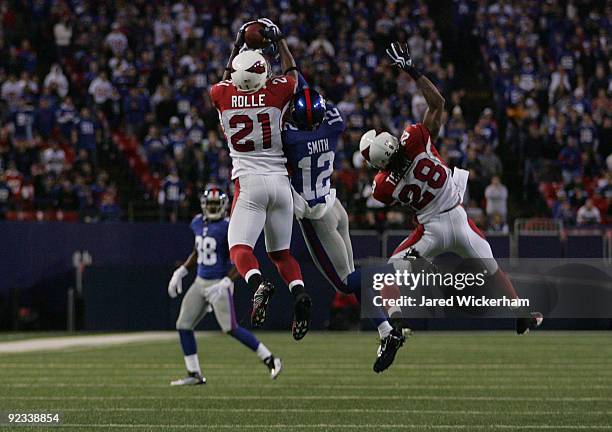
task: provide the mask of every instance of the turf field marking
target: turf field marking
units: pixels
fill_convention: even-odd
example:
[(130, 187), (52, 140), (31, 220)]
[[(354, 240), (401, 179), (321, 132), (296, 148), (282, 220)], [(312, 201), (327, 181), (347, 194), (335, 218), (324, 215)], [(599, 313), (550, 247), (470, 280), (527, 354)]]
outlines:
[[(559, 369), (566, 370), (570, 369), (583, 370), (590, 367), (597, 369), (610, 366), (609, 360), (599, 362), (585, 362), (568, 364), (567, 362), (535, 363), (471, 363), (467, 364), (447, 363), (438, 363), (434, 365), (396, 364), (393, 369), (436, 370), (458, 369), (463, 370), (477, 370), (488, 369), (519, 370), (524, 373), (526, 369)], [(131, 363), (127, 364), (107, 363), (34, 363), (0, 362), (0, 366), (4, 368), (51, 369), (67, 369), (71, 370), (75, 368), (84, 369), (115, 369), (119, 366), (123, 369), (155, 369), (176, 368), (178, 363)], [(206, 363), (206, 369), (224, 369), (230, 366), (236, 369), (250, 370), (251, 366), (240, 363), (233, 364), (223, 363)], [(301, 369), (319, 369), (332, 366), (336, 363), (330, 362), (321, 363), (313, 362), (302, 363), (298, 361), (291, 361), (295, 365), (299, 365)], [(364, 363), (343, 363), (343, 367), (350, 368), (364, 368)]]
[[(591, 390), (610, 389), (611, 385), (465, 385), (461, 384), (451, 385), (422, 384), (406, 385), (386, 385), (382, 387), (375, 385), (350, 385), (340, 384), (336, 385), (316, 384), (284, 384), (223, 384), (223, 388), (234, 388), (238, 389), (245, 388), (267, 388), (282, 389), (301, 388), (322, 389), (335, 390), (333, 389), (376, 390), (386, 391), (393, 390), (425, 390), (429, 389), (438, 390), (520, 390)], [(37, 388), (58, 388), (56, 387), (66, 388), (170, 388), (169, 384), (159, 384), (127, 383), (120, 384), (110, 383), (52, 383), (36, 383)], [(31, 388), (34, 381), (29, 381), (25, 384), (21, 378), (19, 383), (3, 383), (3, 387), (20, 388)]]
[[(189, 396), (180, 396), (170, 394), (160, 397), (164, 400), (202, 400), (206, 399), (217, 400), (284, 400), (288, 399), (295, 400), (409, 400), (454, 400), (467, 401), (511, 401), (574, 402), (612, 402), (612, 397), (523, 397), (501, 396), (419, 396), (405, 395), (401, 396), (389, 395), (372, 396), (358, 395), (283, 395), (275, 396), (263, 395), (245, 396), (211, 395)], [(160, 396), (146, 396), (141, 396), (0, 396), (0, 400), (117, 400), (159, 400)]]
[[(288, 409), (284, 408), (273, 409), (265, 408), (211, 408), (207, 407), (206, 412), (234, 412), (238, 413), (242, 412), (257, 413), (307, 413), (311, 412), (328, 413), (365, 413), (369, 414), (373, 413), (390, 414), (429, 414), (478, 415), (504, 414), (516, 416), (559, 415), (586, 415), (590, 416), (601, 415), (612, 415), (612, 411), (579, 411), (557, 410), (531, 411), (518, 413), (514, 412), (510, 412), (506, 409), (502, 410), (488, 410), (484, 411), (472, 410), (421, 410), (399, 409), (372, 409), (368, 408), (360, 409), (338, 409), (312, 408), (292, 408)], [(96, 408), (95, 411), (108, 412), (193, 412), (194, 408), (171, 407), (167, 408), (119, 408)], [(91, 412), (92, 408), (52, 408), (47, 411), (76, 412)]]
[(183, 424), (185, 425), (171, 424), (160, 425), (158, 424), (135, 424), (100, 423), (96, 424), (65, 424), (54, 427), (85, 428), (94, 428), (104, 427), (108, 428), (163, 429), (232, 429), (236, 430), (249, 429), (271, 429), (292, 430), (295, 428), (322, 429), (361, 429), (365, 428), (372, 429), (413, 429), (417, 428), (422, 429), (448, 429), (452, 430), (461, 429), (473, 430), (474, 429), (484, 429), (489, 430), (493, 429), (510, 430), (534, 429), (561, 430), (612, 430), (612, 425), (518, 425), (496, 424), (481, 425), (463, 424), (455, 424), (451, 425), (421, 424), (404, 425), (398, 424), (337, 424), (333, 423), (329, 424), (215, 424), (207, 425), (203, 424), (193, 425)]
[(0, 353), (21, 353), (39, 351), (58, 350), (88, 347), (95, 348), (112, 345), (119, 345), (136, 342), (153, 342), (171, 340), (176, 338), (175, 332), (134, 332), (136, 333), (101, 335), (73, 336), (34, 338), (0, 343)]

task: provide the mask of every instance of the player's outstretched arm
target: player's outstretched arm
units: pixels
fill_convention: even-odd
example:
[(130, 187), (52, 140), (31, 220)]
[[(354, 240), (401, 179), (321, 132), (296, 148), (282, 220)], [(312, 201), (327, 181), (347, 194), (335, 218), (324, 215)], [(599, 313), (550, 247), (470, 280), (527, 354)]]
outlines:
[(433, 141), (437, 138), (441, 126), (444, 109), (445, 100), (433, 83), (416, 68), (412, 59), (407, 45), (403, 46), (394, 41), (386, 51), (388, 56), (390, 57), (394, 65), (410, 75), (413, 79), (422, 93), (428, 105), (428, 109), (424, 115), (423, 123), (428, 129)]
[(417, 86), (421, 91), (428, 105), (428, 108), (424, 116), (423, 123), (429, 131), (433, 142), (438, 137), (439, 131), (442, 125), (442, 121), (444, 110), (445, 100), (433, 83), (426, 77), (423, 74), (416, 82)]
[(255, 21), (250, 21), (243, 24), (240, 28), (237, 34), (235, 42), (228, 62), (225, 68), (224, 73), (222, 79), (227, 80), (231, 78), (231, 73), (232, 69), (231, 66), (234, 58), (239, 54), (240, 50), (244, 43), (244, 34), (246, 27)]
[(282, 70), (284, 74), (293, 76), (297, 82), (298, 76), (297, 65), (289, 49), (284, 36), (277, 25), (267, 18), (264, 18), (257, 20), (266, 26), (265, 33), (266, 38), (272, 42), (277, 44), (279, 52)]

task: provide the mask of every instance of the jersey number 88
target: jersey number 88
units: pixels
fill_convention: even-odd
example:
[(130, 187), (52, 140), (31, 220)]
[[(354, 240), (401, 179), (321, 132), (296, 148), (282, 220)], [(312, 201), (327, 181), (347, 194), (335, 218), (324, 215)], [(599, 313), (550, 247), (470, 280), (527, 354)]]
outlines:
[(213, 237), (206, 237), (196, 236), (196, 246), (198, 258), (197, 261), (199, 265), (212, 266), (217, 263), (217, 255), (216, 251), (217, 245), (216, 239)]

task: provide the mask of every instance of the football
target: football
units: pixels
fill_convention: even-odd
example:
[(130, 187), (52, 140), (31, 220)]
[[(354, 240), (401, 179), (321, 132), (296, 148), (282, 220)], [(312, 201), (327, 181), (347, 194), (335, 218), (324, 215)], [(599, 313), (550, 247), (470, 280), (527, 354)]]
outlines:
[(248, 47), (252, 49), (261, 49), (266, 47), (267, 41), (261, 32), (266, 28), (263, 24), (258, 22), (255, 22), (247, 27), (245, 30), (245, 42)]

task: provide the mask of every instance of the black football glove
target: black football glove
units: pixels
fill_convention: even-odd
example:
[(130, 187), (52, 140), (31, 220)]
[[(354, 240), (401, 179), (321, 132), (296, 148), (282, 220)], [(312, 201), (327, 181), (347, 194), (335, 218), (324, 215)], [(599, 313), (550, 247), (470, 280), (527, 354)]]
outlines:
[(247, 22), (242, 25), (237, 33), (236, 39), (234, 44), (235, 48), (239, 50), (244, 44), (245, 43), (244, 36), (246, 28), (250, 25), (256, 22), (257, 21), (250, 21), (248, 22)]
[(387, 55), (391, 58), (393, 64), (410, 75), (415, 81), (421, 76), (421, 73), (414, 67), (413, 60), (411, 57), (407, 43), (403, 46), (398, 42), (393, 42), (386, 50)]

